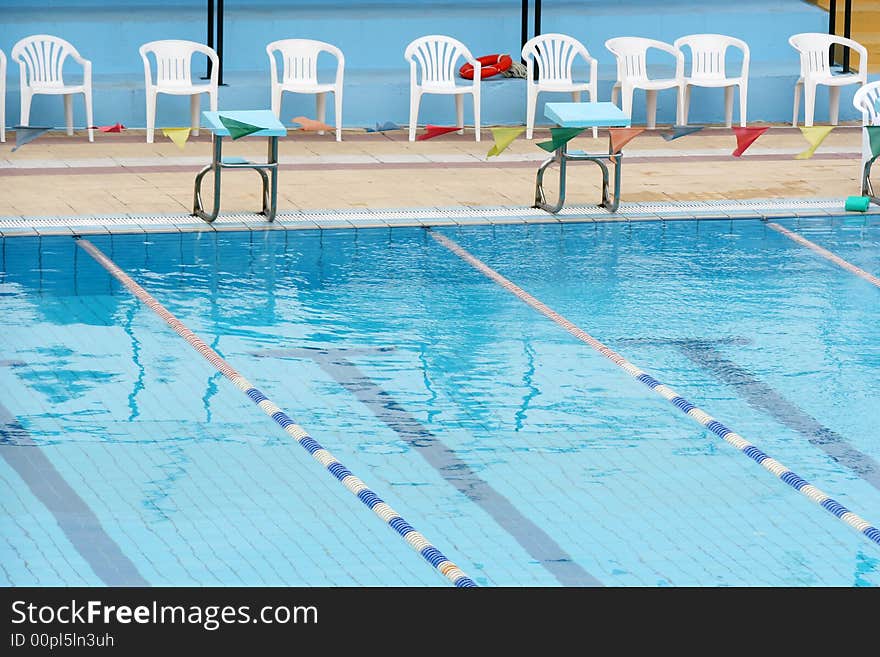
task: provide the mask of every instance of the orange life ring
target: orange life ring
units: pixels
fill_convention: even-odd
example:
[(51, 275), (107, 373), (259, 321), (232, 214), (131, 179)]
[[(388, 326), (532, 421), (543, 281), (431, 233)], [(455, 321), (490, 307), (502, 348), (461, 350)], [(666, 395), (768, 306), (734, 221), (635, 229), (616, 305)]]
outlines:
[[(512, 65), (512, 58), (506, 54), (494, 54), (476, 58), (481, 64), (481, 80), (493, 76), (508, 70)], [(469, 79), (473, 79), (474, 75), (474, 66), (468, 62), (461, 66), (459, 73), (462, 78)]]

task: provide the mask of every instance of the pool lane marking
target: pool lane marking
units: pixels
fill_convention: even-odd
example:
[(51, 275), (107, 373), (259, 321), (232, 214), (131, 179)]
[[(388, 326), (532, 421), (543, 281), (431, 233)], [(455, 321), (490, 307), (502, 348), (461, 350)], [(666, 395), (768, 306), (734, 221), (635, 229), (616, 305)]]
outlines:
[(680, 340), (674, 342), (685, 356), (711, 373), (722, 382), (733, 387), (751, 406), (768, 414), (776, 420), (804, 436), (810, 444), (825, 452), (831, 458), (850, 469), (874, 487), (880, 489), (880, 466), (875, 459), (851, 446), (844, 437), (821, 423), (748, 371), (722, 355), (713, 344), (705, 340)]
[(94, 512), (68, 483), (30, 434), (7, 408), (0, 403), (0, 455), (27, 485), (33, 494), (49, 510), (66, 538), (106, 586), (125, 586), (146, 587), (150, 585), (114, 540), (107, 533)]
[(307, 433), (305, 429), (294, 423), (292, 419), (240, 374), (218, 354), (88, 240), (78, 238), (76, 242), (136, 297), (152, 310), (246, 395), (305, 449), (348, 490), (396, 532), (433, 567), (457, 587), (475, 587), (476, 583), (395, 511)]
[(478, 259), (452, 240), (441, 234), (429, 229), (427, 230), (435, 240), (496, 283), (588, 345), (639, 381), (674, 405), (681, 411), (736, 448), (787, 484), (828, 511), (880, 546), (880, 530), (830, 497), (739, 435), (659, 381), (550, 308)]
[(353, 352), (341, 349), (335, 350), (300, 348), (296, 349), (278, 349), (255, 352), (256, 356), (292, 357), (313, 359), (320, 367), (368, 408), (374, 415), (421, 455), (449, 484), (478, 506), (515, 539), (526, 552), (554, 575), (561, 585), (574, 587), (603, 586), (600, 581), (581, 567), (540, 527), (524, 515), (505, 497), (484, 480), (450, 448), (426, 428), (386, 391), (345, 357)]
[(774, 222), (770, 222), (765, 225), (799, 244), (813, 251), (824, 258), (832, 262), (845, 270), (850, 272), (879, 288), (880, 288), (880, 278), (875, 276), (838, 256), (832, 252), (818, 245), (799, 234), (788, 229)]

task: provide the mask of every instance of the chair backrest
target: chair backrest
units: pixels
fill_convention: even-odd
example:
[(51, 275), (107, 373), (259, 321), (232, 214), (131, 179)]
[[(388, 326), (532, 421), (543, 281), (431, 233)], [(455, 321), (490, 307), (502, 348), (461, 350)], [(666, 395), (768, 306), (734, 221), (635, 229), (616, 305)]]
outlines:
[[(417, 64), (421, 79), (420, 84), (424, 86), (447, 87), (455, 86), (458, 59), (463, 58), (473, 64), (477, 62), (467, 47), (462, 43), (454, 38), (442, 35), (427, 35), (414, 40), (407, 47), (404, 54), (405, 59), (410, 62), (413, 83), (418, 83), (416, 72)], [(479, 84), (480, 77), (474, 75), (474, 85)]]
[(735, 47), (743, 52), (743, 60), (741, 76), (746, 78), (748, 74), (749, 52), (749, 46), (743, 41), (734, 37), (717, 34), (692, 34), (675, 39), (674, 46), (680, 50), (687, 45), (691, 52), (691, 70), (690, 77), (696, 79), (718, 80), (727, 78), (726, 71), (726, 52), (729, 47)]
[(855, 93), (853, 99), (853, 104), (856, 109), (862, 113), (863, 121), (863, 125), (880, 125), (880, 81), (874, 81), (861, 86)]
[[(158, 87), (192, 86), (192, 74), (191, 67), (193, 54), (200, 53), (207, 56), (212, 60), (211, 73), (211, 84), (216, 84), (218, 78), (219, 60), (214, 50), (208, 46), (195, 42), (184, 40), (158, 40), (143, 44), (138, 50), (144, 62), (146, 84)], [(149, 54), (154, 56), (156, 63), (155, 84), (153, 78)]]
[(12, 59), (18, 62), (21, 70), (21, 84), (31, 86), (63, 86), (63, 66), (67, 57), (72, 56), (80, 62), (82, 59), (75, 47), (63, 39), (49, 35), (42, 34), (25, 37), (17, 42), (13, 47), (11, 53)]
[(269, 43), (266, 47), (270, 62), (273, 83), (278, 81), (277, 60), (274, 53), (280, 53), (282, 67), (280, 79), (281, 83), (294, 82), (299, 82), (317, 85), (318, 57), (322, 52), (327, 52), (337, 59), (337, 77), (341, 74), (344, 63), (344, 55), (339, 48), (331, 44), (320, 41), (308, 39), (284, 39)]
[(647, 63), (647, 51), (652, 48), (666, 52), (676, 57), (676, 68), (675, 77), (681, 77), (683, 73), (684, 59), (683, 53), (671, 44), (657, 40), (639, 37), (619, 37), (606, 40), (605, 46), (617, 59), (617, 78), (620, 82), (625, 79), (648, 80)]
[(7, 59), (5, 54), (1, 48), (0, 51), (0, 97), (0, 103), (4, 102), (5, 98), (4, 92), (6, 85), (6, 77)]
[(522, 57), (527, 61), (527, 65), (534, 61), (538, 66), (538, 83), (547, 82), (566, 82), (571, 83), (573, 79), (573, 66), (578, 56), (582, 57), (586, 63), (590, 63), (592, 59), (583, 43), (568, 35), (556, 33), (549, 33), (535, 36), (527, 41), (522, 48)]
[(861, 62), (867, 55), (864, 47), (856, 41), (840, 36), (823, 33), (801, 33), (790, 36), (789, 42), (792, 47), (800, 53), (800, 73), (802, 77), (831, 75), (831, 63), (829, 59), (829, 51), (831, 46), (836, 44), (856, 50), (860, 55), (860, 71), (862, 67)]

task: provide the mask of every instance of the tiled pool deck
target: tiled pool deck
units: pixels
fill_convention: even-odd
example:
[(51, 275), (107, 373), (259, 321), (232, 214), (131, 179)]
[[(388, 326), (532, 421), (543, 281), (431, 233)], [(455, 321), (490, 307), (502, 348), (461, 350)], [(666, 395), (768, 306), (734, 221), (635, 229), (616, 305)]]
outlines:
[[(340, 143), (331, 136), (292, 130), (280, 143), (278, 218), (272, 225), (253, 212), (259, 205), (259, 179), (254, 171), (224, 171), (221, 216), (212, 226), (191, 216), (194, 173), (210, 161), (210, 136), (204, 131), (181, 150), (158, 134), (156, 144), (145, 144), (143, 130), (127, 130), (122, 134), (97, 132), (92, 144), (81, 130), (70, 138), (60, 131), (45, 135), (13, 152), (14, 131), (0, 147), (0, 231), (2, 235), (117, 232), (366, 227), (489, 223), (759, 217), (845, 215), (844, 198), (858, 193), (861, 128), (853, 124), (836, 127), (809, 160), (794, 159), (808, 145), (798, 128), (774, 125), (739, 158), (730, 156), (737, 142), (730, 128), (710, 127), (672, 141), (663, 140), (664, 127), (642, 133), (624, 148), (621, 208), (614, 215), (598, 207), (600, 177), (597, 168), (587, 163), (570, 168), (566, 206), (557, 216), (532, 208), (536, 167), (548, 155), (535, 144), (549, 137), (548, 130), (537, 130), (533, 141), (520, 137), (498, 157), (486, 157), (493, 143), (490, 129), (484, 129), (482, 142), (474, 142), (472, 130), (409, 143), (404, 130), (381, 133), (346, 130)], [(265, 139), (245, 139), (225, 145), (225, 155), (264, 157)], [(607, 148), (607, 136), (594, 141), (588, 133), (572, 142), (574, 147), (596, 152)]]

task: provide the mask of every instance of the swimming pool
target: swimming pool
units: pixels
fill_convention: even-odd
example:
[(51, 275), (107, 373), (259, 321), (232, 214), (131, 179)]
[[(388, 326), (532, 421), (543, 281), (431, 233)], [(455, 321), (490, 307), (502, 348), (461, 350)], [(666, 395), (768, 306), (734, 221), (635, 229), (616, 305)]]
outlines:
[[(6, 585), (444, 586), (457, 577), (484, 586), (872, 586), (880, 585), (880, 478), (876, 394), (880, 379), (879, 288), (759, 220), (599, 223), (350, 230), (189, 233), (4, 239), (0, 285), (0, 374), (2, 424), (0, 582)], [(875, 276), (880, 269), (880, 224), (874, 216), (842, 219), (781, 219), (777, 223)], [(283, 427), (287, 416), (333, 457), (322, 466)], [(161, 305), (147, 305), (94, 258), (101, 253)], [(413, 550), (413, 527), (436, 552)], [(217, 367), (245, 376), (251, 387), (233, 384)], [(394, 511), (383, 518), (368, 490)], [(364, 482), (359, 501), (345, 472)], [(187, 328), (210, 348), (192, 349)], [(439, 562), (455, 564), (462, 574), (452, 578)], [(166, 322), (171, 313), (181, 322), (176, 333)], [(729, 430), (754, 445), (738, 447)]]

